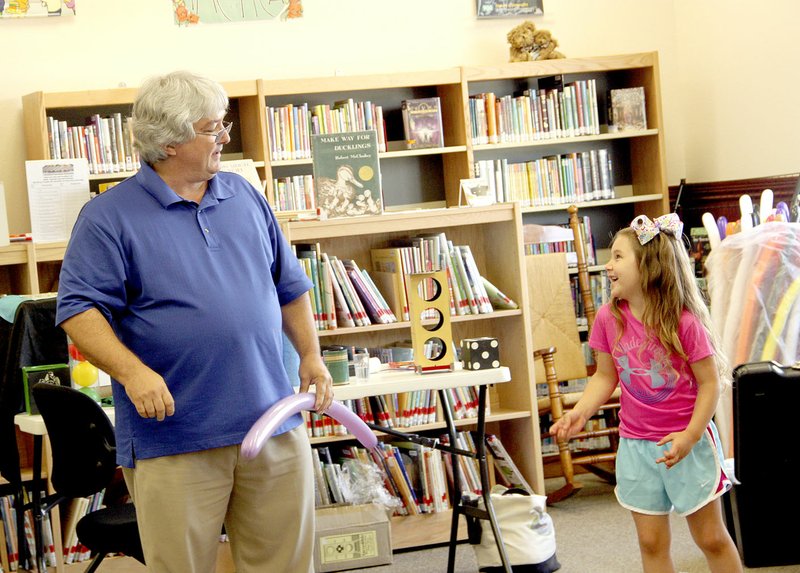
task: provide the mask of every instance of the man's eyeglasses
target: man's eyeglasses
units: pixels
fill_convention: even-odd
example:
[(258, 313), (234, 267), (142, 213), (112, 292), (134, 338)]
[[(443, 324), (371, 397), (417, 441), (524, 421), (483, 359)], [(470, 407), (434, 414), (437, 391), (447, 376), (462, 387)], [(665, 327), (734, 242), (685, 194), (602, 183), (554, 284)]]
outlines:
[(210, 136), (214, 137), (215, 143), (219, 143), (221, 141), (225, 134), (229, 134), (232, 128), (233, 122), (227, 122), (223, 121), (221, 130), (215, 131), (195, 131), (195, 134), (200, 135)]

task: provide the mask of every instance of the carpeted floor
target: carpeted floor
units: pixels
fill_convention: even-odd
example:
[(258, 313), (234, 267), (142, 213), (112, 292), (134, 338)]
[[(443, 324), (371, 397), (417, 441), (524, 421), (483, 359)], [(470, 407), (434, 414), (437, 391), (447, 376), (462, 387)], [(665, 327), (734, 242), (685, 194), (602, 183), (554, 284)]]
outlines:
[[(585, 484), (584, 488), (569, 498), (548, 508), (556, 527), (557, 556), (562, 566), (558, 573), (637, 573), (642, 570), (634, 526), (629, 512), (618, 505), (611, 486), (592, 475), (581, 475), (580, 480)], [(447, 566), (447, 547), (437, 547), (428, 549), (394, 554), (393, 564), (352, 571), (367, 573), (443, 573)], [(708, 573), (708, 568), (700, 550), (694, 545), (684, 519), (673, 515), (672, 528), (673, 532), (672, 553), (676, 568), (683, 573)], [(478, 573), (477, 565), (472, 547), (466, 543), (458, 545), (455, 573)], [(746, 568), (747, 573), (800, 573), (800, 565), (752, 569)], [(562, 480), (548, 480), (548, 491), (561, 486)]]

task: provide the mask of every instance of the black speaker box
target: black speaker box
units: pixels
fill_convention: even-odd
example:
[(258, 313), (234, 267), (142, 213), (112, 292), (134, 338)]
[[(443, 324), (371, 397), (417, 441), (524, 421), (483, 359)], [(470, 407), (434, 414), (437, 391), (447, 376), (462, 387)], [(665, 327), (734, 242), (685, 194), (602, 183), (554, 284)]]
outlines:
[(800, 564), (800, 536), (797, 521), (800, 510), (800, 496), (797, 492), (797, 484), (800, 477), (800, 450), (796, 445), (795, 431), (800, 431), (798, 423), (798, 408), (800, 404), (800, 365), (782, 366), (774, 362), (755, 362), (737, 366), (733, 372), (733, 414), (735, 473), (740, 483), (734, 486), (730, 499), (730, 521), (734, 528), (736, 544), (746, 567), (761, 567)]

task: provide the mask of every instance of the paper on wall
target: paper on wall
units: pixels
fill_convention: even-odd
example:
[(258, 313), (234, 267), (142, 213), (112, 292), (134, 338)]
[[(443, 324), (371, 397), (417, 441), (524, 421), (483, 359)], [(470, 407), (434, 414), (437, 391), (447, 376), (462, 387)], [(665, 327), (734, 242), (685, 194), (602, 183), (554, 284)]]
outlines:
[(90, 198), (88, 163), (86, 159), (60, 159), (56, 160), (40, 160), (26, 161), (26, 170), (32, 237), (35, 242), (56, 242), (68, 240), (81, 208)]

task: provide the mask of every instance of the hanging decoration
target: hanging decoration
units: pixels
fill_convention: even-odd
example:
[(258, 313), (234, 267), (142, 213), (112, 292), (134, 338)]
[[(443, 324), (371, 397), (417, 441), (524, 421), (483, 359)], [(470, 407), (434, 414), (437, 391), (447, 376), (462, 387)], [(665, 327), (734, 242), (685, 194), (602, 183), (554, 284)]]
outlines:
[(0, 18), (5, 19), (13, 19), (17, 18), (59, 16), (66, 15), (75, 15), (76, 11), (75, 6), (77, 0), (0, 0)]
[(303, 16), (302, 0), (172, 0), (175, 23), (180, 26), (186, 26), (201, 23), (218, 23), (273, 19), (279, 18), (282, 20), (299, 18)]

